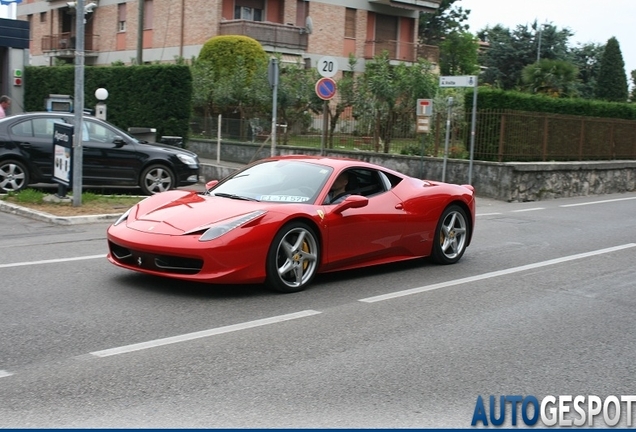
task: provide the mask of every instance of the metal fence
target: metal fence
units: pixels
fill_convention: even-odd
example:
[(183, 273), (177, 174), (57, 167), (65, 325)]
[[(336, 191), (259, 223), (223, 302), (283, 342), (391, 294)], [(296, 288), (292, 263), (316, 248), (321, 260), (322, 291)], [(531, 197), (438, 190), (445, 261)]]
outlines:
[[(482, 110), (476, 114), (474, 159), (488, 161), (571, 161), (636, 159), (636, 121), (503, 110)], [(323, 116), (306, 113), (292, 122), (279, 118), (276, 136), (277, 145), (284, 145), (380, 152), (443, 157), (448, 138), (448, 157), (465, 159), (469, 157), (471, 129), (470, 114), (459, 113), (451, 115), (450, 127), (447, 132), (446, 113), (438, 113), (431, 118), (429, 134), (416, 134), (416, 121), (414, 116), (395, 121), (392, 127), (392, 138), (388, 144), (381, 139), (375, 124), (371, 119), (353, 118), (350, 109), (342, 113), (336, 122), (327, 121), (327, 130), (332, 131), (323, 138), (324, 120)], [(271, 119), (256, 118), (244, 119), (227, 117), (215, 118), (192, 118), (191, 129), (192, 136), (213, 139), (219, 136), (224, 140), (267, 144), (271, 137)]]

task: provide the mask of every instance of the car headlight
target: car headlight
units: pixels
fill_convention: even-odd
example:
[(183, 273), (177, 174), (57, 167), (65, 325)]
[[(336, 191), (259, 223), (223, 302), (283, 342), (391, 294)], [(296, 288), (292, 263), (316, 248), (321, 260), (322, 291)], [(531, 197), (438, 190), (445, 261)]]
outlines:
[(113, 225), (116, 226), (118, 225), (127, 219), (132, 209), (131, 207), (130, 209), (129, 209), (117, 219)]
[(194, 157), (184, 154), (178, 153), (177, 156), (180, 161), (186, 165), (195, 167), (198, 166), (198, 162)]
[(211, 226), (203, 233), (199, 239), (202, 242), (210, 241), (222, 236), (232, 230), (248, 223), (267, 213), (262, 210), (258, 211), (254, 211), (244, 215), (228, 219)]

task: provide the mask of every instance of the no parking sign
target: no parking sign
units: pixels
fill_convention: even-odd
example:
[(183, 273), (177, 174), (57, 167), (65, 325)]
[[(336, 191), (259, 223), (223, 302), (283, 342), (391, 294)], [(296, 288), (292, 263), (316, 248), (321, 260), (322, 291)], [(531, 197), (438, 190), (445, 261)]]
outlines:
[(316, 93), (318, 97), (324, 100), (328, 100), (332, 99), (335, 95), (337, 88), (336, 82), (332, 78), (328, 77), (323, 77), (317, 81), (315, 88)]

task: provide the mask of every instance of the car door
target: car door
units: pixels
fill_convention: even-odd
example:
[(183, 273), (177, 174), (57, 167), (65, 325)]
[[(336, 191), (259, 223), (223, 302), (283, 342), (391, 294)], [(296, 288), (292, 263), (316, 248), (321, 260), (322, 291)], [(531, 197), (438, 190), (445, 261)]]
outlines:
[(91, 119), (84, 119), (82, 136), (83, 146), (83, 181), (87, 184), (137, 184), (137, 174), (141, 168), (141, 161), (136, 151), (134, 143), (128, 141), (115, 129), (104, 123)]
[(54, 160), (53, 155), (53, 129), (55, 123), (66, 123), (62, 117), (35, 117), (18, 121), (12, 124), (8, 129), (11, 139), (30, 163), (31, 167), (36, 171), (35, 175), (44, 180), (48, 180), (52, 177)]
[(327, 231), (327, 238), (323, 263), (326, 269), (353, 267), (362, 262), (380, 262), (384, 259), (405, 254), (403, 246), (404, 218), (404, 213), (401, 200), (389, 190), (377, 171), (369, 169), (356, 169), (355, 174), (359, 180), (364, 180), (349, 188), (352, 194), (361, 195), (368, 197), (368, 205), (360, 208), (349, 208), (339, 213), (337, 204), (324, 206), (324, 221)]

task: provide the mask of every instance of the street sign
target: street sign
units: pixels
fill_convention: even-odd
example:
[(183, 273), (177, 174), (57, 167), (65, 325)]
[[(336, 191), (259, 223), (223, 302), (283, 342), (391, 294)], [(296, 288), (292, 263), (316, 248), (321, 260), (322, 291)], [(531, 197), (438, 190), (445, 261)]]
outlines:
[(417, 125), (416, 123), (417, 129), (416, 133), (429, 133), (430, 131), (430, 117), (428, 116), (422, 116), (418, 115), (417, 120)]
[(324, 100), (328, 100), (332, 99), (335, 95), (337, 87), (336, 82), (331, 78), (327, 77), (323, 77), (317, 81), (315, 88), (316, 93), (318, 97)]
[(338, 65), (337, 61), (334, 57), (328, 56), (323, 56), (318, 60), (317, 67), (318, 73), (323, 77), (327, 77), (329, 78), (335, 76), (338, 71)]
[(476, 76), (440, 76), (439, 81), (439, 87), (475, 87), (477, 82)]
[(73, 132), (73, 126), (59, 123), (54, 123), (53, 128), (53, 146), (54, 150), (53, 159), (53, 180), (61, 185), (67, 187), (71, 185), (72, 177)]
[(432, 116), (433, 101), (430, 99), (419, 99), (417, 100), (416, 111), (416, 115), (419, 116)]

